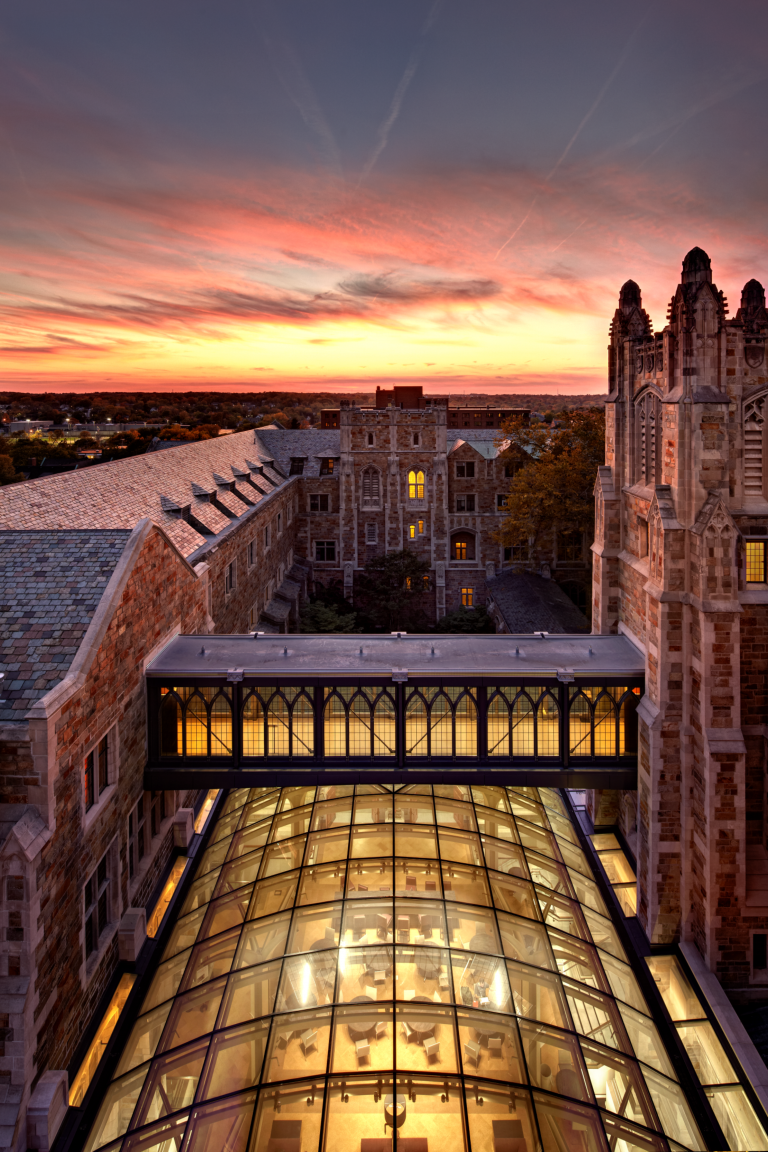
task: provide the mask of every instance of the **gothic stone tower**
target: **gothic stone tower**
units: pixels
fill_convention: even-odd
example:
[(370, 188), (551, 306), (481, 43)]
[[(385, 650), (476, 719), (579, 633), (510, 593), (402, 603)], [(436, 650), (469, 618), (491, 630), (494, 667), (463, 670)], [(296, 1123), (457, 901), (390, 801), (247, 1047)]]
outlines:
[(663, 332), (654, 334), (635, 282), (624, 284), (610, 332), (605, 464), (597, 479), (593, 582), (593, 627), (596, 632), (622, 631), (646, 652), (646, 694), (640, 706), (638, 793), (593, 796), (596, 822), (618, 821), (635, 847), (638, 865), (638, 916), (652, 944), (691, 939), (724, 984), (735, 989), (768, 982), (763, 948), (752, 939), (768, 933), (768, 857), (766, 853), (766, 738), (768, 734), (768, 590), (765, 553), (768, 528), (768, 370), (765, 347), (768, 324), (763, 287), (754, 279), (746, 283), (738, 313), (729, 321), (725, 296), (713, 284), (709, 257), (698, 247), (687, 254)]

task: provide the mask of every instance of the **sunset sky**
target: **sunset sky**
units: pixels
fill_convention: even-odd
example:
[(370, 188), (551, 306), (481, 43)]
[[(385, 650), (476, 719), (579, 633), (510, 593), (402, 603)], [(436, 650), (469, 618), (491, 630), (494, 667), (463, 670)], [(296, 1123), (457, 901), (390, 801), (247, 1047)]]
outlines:
[(608, 324), (623, 280), (637, 279), (656, 327), (661, 329), (685, 251), (698, 244), (712, 256), (714, 277), (735, 312), (742, 286), (752, 276), (768, 283), (767, 6), (763, 0), (675, 0), (646, 4), (577, 0), (523, 3), (504, 0), (7, 0), (0, 7), (0, 342), (0, 389), (353, 388), (392, 381), (424, 383), (429, 391), (604, 391)]

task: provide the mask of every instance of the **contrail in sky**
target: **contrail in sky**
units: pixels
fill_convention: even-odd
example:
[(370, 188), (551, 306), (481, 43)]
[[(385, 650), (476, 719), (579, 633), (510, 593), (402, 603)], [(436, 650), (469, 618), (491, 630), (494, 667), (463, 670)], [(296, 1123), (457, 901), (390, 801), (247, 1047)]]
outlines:
[(545, 179), (550, 181), (566, 158), (583, 129), (592, 117), (624, 64), (631, 48), (633, 41), (650, 14), (650, 7), (631, 34), (617, 62), (593, 103), (579, 124), (576, 130), (555, 165)]
[[(379, 157), (387, 145), (390, 133), (400, 113), (401, 107), (409, 86), (417, 70), (421, 55), (421, 49), (419, 48), (412, 52), (405, 70), (397, 86), (391, 103), (389, 112), (379, 129), (377, 135), (377, 143), (363, 169), (358, 184), (358, 188), (361, 182), (368, 177)], [(434, 0), (421, 31), (422, 38), (428, 34), (436, 22), (443, 0)]]
[(554, 253), (572, 237), (586, 222), (587, 218), (584, 218), (580, 223), (573, 231), (569, 234), (556, 246), (551, 250), (550, 254)]
[[(652, 9), (651, 5), (631, 34), (613, 69), (590, 108), (582, 119), (558, 160), (546, 178), (546, 182), (551, 181), (566, 158), (583, 129), (592, 117), (624, 64), (631, 48), (633, 41), (650, 14)], [(538, 201), (538, 195), (532, 202), (528, 211), (523, 219), (512, 234), (498, 250), (494, 257), (494, 261), (514, 238), (526, 222)]]
[(274, 66), (281, 83), (307, 126), (316, 136), (322, 148), (327, 165), (332, 168), (339, 177), (343, 178), (340, 156), (333, 134), (316, 97), (314, 91), (297, 55), (291, 46), (283, 39), (273, 39), (265, 34), (264, 39), (272, 54)]

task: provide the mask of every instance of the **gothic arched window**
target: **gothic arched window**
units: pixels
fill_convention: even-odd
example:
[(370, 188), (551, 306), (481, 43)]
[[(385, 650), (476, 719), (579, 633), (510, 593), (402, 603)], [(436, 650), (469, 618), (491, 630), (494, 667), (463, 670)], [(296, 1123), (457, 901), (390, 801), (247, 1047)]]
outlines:
[(638, 480), (648, 486), (653, 486), (661, 480), (661, 455), (660, 448), (662, 439), (661, 428), (661, 416), (659, 399), (655, 392), (649, 390), (637, 402), (635, 411), (636, 415), (638, 458)]
[(365, 508), (378, 508), (380, 504), (380, 496), (381, 492), (380, 475), (379, 471), (373, 466), (369, 466), (363, 470), (362, 477), (362, 506)]
[(764, 394), (747, 402), (744, 407), (744, 474), (743, 479), (745, 496), (763, 498), (768, 490), (768, 470), (765, 466), (766, 444), (766, 395)]
[(425, 495), (425, 475), (423, 471), (419, 470), (410, 470), (408, 474), (408, 491), (409, 499), (414, 500), (423, 500)]

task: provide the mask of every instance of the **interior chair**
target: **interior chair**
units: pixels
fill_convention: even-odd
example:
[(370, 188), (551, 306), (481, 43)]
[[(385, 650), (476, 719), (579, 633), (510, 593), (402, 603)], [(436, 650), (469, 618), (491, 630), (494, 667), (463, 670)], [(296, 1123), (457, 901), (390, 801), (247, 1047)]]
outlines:
[(366, 1039), (357, 1041), (355, 1045), (358, 1063), (368, 1059), (370, 1055), (370, 1046), (369, 1041)]
[(312, 1048), (316, 1048), (316, 1044), (317, 1034), (316, 1030), (310, 1029), (301, 1034), (300, 1040), (305, 1057)]
[(466, 1041), (463, 1046), (465, 1059), (466, 1058), (474, 1061), (476, 1067), (479, 1066), (480, 1052), (480, 1045), (473, 1041)]

